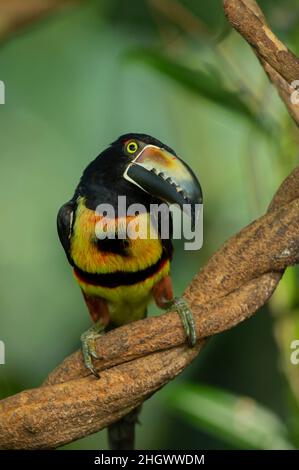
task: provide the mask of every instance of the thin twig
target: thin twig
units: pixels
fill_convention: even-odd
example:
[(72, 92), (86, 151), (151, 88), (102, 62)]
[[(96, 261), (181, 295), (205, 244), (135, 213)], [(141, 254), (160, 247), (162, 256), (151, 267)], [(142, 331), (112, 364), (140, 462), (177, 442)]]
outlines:
[(299, 127), (299, 101), (295, 104), (291, 98), (294, 92), (293, 82), (299, 79), (299, 58), (294, 55), (277, 37), (269, 27), (262, 12), (254, 0), (223, 0), (225, 14), (232, 25), (243, 37), (250, 45), (259, 59), (270, 80), (274, 85), (292, 117)]

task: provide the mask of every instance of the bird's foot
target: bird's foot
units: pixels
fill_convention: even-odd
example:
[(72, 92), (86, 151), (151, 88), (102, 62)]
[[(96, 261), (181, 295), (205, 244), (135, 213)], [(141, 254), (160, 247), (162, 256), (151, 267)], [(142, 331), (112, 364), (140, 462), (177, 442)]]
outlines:
[(191, 347), (195, 346), (197, 340), (196, 335), (195, 325), (193, 315), (188, 303), (185, 299), (181, 297), (182, 298), (175, 298), (167, 304), (167, 311), (176, 310), (179, 315), (182, 322), (183, 326), (188, 342), (189, 346)]
[(96, 350), (96, 341), (101, 334), (105, 330), (105, 325), (100, 321), (99, 321), (81, 335), (82, 352), (85, 365), (92, 373), (94, 375), (99, 378), (99, 374), (95, 369), (93, 364), (92, 359), (93, 358), (97, 359), (98, 357)]

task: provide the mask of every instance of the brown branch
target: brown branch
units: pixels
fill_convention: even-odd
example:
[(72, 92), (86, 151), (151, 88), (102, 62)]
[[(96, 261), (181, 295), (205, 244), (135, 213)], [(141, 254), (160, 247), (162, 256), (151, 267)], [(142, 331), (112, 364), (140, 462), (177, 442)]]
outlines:
[(0, 41), (9, 38), (18, 32), (19, 32), (30, 25), (34, 24), (45, 18), (49, 14), (73, 3), (78, 0), (0, 0)]
[(223, 0), (225, 14), (232, 25), (252, 47), (270, 80), (274, 85), (292, 117), (299, 127), (299, 104), (292, 103), (291, 96), (294, 91), (293, 82), (299, 79), (299, 58), (292, 53), (276, 36), (269, 27), (263, 14), (256, 2), (253, 0)]
[[(203, 347), (205, 338), (234, 326), (250, 316), (267, 301), (276, 287), (286, 267), (299, 262), (299, 170), (298, 166), (280, 187), (269, 207), (267, 214), (258, 219), (231, 238), (219, 249), (194, 279), (184, 294), (193, 310), (199, 341), (195, 348), (189, 349), (185, 344), (185, 339), (180, 320), (175, 312), (136, 322), (109, 332), (97, 342), (97, 351), (100, 357), (96, 364), (97, 370), (102, 372), (99, 381), (90, 375), (83, 365), (81, 352), (74, 353), (52, 372), (42, 387), (20, 393), (0, 401), (0, 449), (23, 448), (31, 449), (55, 447), (100, 430), (140, 404), (153, 393), (179, 374), (197, 355)], [(259, 36), (259, 42), (266, 38), (269, 55), (273, 52), (268, 42), (270, 35), (264, 28), (262, 13), (254, 7), (255, 3), (251, 1), (248, 28), (252, 28), (251, 21), (257, 21), (263, 32)], [(248, 8), (249, 2), (226, 1), (225, 5), (230, 7), (228, 17), (234, 11), (231, 6), (239, 4)], [(266, 62), (285, 80), (284, 70), (273, 61)], [(245, 39), (248, 33), (242, 26)], [(250, 33), (251, 41), (255, 40)]]
[[(91, 377), (83, 366), (81, 353), (77, 352), (65, 360), (48, 378), (44, 386), (17, 394), (0, 402), (0, 448), (43, 448), (55, 447), (87, 435), (101, 429), (135, 407), (177, 375), (194, 359), (203, 346), (203, 340), (192, 350), (183, 344), (185, 340), (180, 321), (175, 312), (133, 323), (109, 332), (97, 342), (97, 351), (102, 358), (96, 362), (97, 369), (102, 371), (100, 380)], [(283, 184), (274, 199), (267, 214), (251, 224), (229, 240), (215, 254), (195, 278), (185, 294), (193, 309), (198, 337), (204, 338), (232, 327), (254, 313), (271, 295), (286, 267), (297, 262), (299, 258), (299, 167)]]

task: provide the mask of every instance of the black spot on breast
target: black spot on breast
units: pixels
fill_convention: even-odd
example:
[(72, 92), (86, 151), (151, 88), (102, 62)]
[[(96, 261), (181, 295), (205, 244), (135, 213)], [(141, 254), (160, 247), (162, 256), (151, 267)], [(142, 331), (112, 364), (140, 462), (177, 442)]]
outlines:
[(103, 252), (117, 254), (123, 256), (129, 256), (129, 250), (130, 242), (126, 239), (112, 239), (106, 238), (102, 240), (98, 239), (95, 243), (100, 251)]

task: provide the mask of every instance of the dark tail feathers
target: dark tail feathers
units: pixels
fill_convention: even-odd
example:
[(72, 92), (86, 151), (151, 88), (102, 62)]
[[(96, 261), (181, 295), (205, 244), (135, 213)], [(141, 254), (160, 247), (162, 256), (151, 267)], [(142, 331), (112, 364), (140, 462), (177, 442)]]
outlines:
[(141, 409), (141, 405), (139, 407), (133, 410), (119, 420), (108, 427), (108, 436), (109, 446), (110, 450), (134, 450), (135, 432), (135, 426), (138, 422), (138, 416)]

